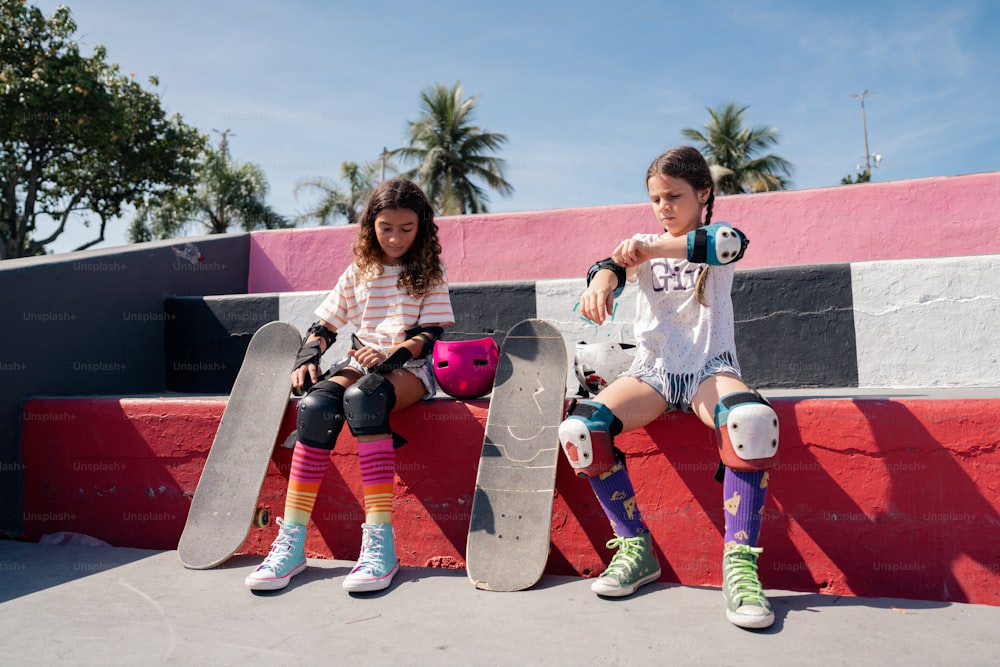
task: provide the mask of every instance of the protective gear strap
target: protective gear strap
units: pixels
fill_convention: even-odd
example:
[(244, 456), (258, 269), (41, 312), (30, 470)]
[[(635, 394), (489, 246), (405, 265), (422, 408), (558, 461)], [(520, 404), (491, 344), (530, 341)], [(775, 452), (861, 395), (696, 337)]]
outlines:
[(395, 386), (382, 375), (377, 373), (370, 373), (346, 390), (344, 397), (344, 410), (347, 422), (353, 436), (391, 434), (389, 424), (389, 415), (396, 402)]
[(589, 286), (596, 274), (603, 269), (608, 269), (613, 271), (617, 279), (617, 287), (612, 291), (615, 298), (621, 297), (626, 284), (626, 270), (624, 266), (617, 265), (610, 257), (597, 261), (589, 270), (587, 277), (587, 286)]
[(737, 392), (721, 397), (715, 409), (715, 421), (720, 457), (725, 466), (737, 471), (752, 471), (765, 470), (775, 466), (777, 459), (779, 430), (777, 416), (770, 404), (756, 392)]
[(720, 266), (734, 262), (742, 258), (750, 242), (741, 231), (725, 222), (718, 222), (707, 226), (703, 226), (687, 234), (687, 250), (688, 260), (692, 262)]
[(297, 439), (307, 445), (322, 449), (333, 450), (344, 423), (344, 412), (343, 407), (345, 390), (340, 384), (325, 380), (317, 383), (308, 394), (299, 401), (297, 413)]
[(337, 336), (336, 332), (332, 331), (321, 322), (318, 321), (313, 323), (307, 331), (307, 335), (314, 335), (323, 340), (326, 344), (324, 350), (328, 350), (334, 343)]
[(567, 417), (560, 425), (558, 432), (559, 440), (564, 453), (577, 476), (585, 478), (599, 476), (612, 471), (621, 456), (614, 447), (612, 439), (622, 431), (623, 426), (620, 420), (602, 403), (588, 400), (574, 401), (570, 403)]

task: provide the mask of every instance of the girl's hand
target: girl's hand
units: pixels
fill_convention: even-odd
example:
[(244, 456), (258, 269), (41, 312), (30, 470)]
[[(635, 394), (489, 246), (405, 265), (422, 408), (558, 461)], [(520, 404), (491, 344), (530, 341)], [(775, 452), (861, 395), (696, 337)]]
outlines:
[(650, 259), (652, 255), (649, 244), (644, 241), (636, 239), (628, 239), (621, 242), (616, 248), (612, 255), (612, 260), (616, 263), (627, 268), (636, 266)]
[(580, 312), (587, 319), (598, 325), (603, 324), (607, 316), (613, 314), (614, 304), (614, 289), (617, 284), (617, 279), (612, 271), (606, 270), (598, 273), (580, 297)]
[(317, 365), (312, 363), (308, 363), (293, 370), (291, 374), (291, 385), (294, 390), (301, 390), (306, 385), (308, 380), (308, 386), (312, 386), (318, 382), (319, 374), (319, 370)]
[(351, 350), (347, 353), (354, 358), (362, 367), (369, 369), (379, 364), (384, 362), (388, 359), (388, 355), (385, 351), (368, 346), (355, 350)]

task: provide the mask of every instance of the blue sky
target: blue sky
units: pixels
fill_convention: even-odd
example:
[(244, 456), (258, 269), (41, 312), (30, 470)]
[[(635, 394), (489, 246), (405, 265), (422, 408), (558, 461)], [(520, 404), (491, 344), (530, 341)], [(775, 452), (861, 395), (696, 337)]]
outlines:
[[(865, 99), (870, 153), (884, 156), (872, 180), (886, 181), (1000, 170), (1000, 4), (993, 0), (840, 2), (711, 0), (696, 2), (428, 2), (252, 1), (74, 0), (68, 3), (78, 24), (78, 40), (86, 53), (103, 43), (110, 59), (144, 83), (156, 74), (164, 106), (218, 142), (217, 130), (230, 130), (231, 156), (263, 166), (270, 184), (269, 203), (284, 215), (301, 213), (311, 201), (293, 193), (297, 182), (314, 177), (338, 178), (341, 161), (365, 162), (406, 143), (408, 123), (419, 116), (419, 93), (430, 84), (461, 82), (468, 95), (479, 95), (475, 122), (486, 130), (509, 136), (502, 153), (515, 194), (507, 199), (493, 192), (489, 206), (492, 213), (644, 202), (643, 173), (654, 156), (684, 141), (680, 129), (704, 125), (708, 108), (731, 102), (747, 106), (746, 123), (776, 127), (781, 139), (774, 152), (795, 164), (792, 190), (833, 187), (865, 160), (860, 102), (849, 97), (866, 89), (875, 94)], [(64, 252), (95, 236), (79, 225), (50, 248)], [(128, 220), (112, 222), (101, 248), (124, 244)], [(61, 3), (34, 1), (48, 14)]]

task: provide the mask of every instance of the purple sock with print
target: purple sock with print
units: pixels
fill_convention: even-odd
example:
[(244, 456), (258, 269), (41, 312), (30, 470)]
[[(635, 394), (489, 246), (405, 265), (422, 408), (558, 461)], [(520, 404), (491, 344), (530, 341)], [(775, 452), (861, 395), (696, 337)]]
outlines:
[(769, 475), (768, 471), (742, 472), (734, 471), (726, 467), (723, 485), (725, 525), (724, 545), (727, 549), (736, 544), (757, 546), (766, 498)]
[(612, 471), (601, 476), (589, 478), (590, 483), (604, 511), (611, 523), (616, 536), (623, 537), (634, 537), (639, 534), (648, 533), (648, 529), (643, 522), (639, 509), (635, 501), (635, 495), (632, 484), (624, 465), (617, 463)]

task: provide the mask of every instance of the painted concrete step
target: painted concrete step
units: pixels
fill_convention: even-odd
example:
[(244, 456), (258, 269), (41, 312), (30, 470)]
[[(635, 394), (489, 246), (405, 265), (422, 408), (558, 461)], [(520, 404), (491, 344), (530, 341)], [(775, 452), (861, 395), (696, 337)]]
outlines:
[[(770, 493), (763, 522), (761, 576), (767, 587), (840, 595), (887, 596), (1000, 605), (1000, 432), (996, 425), (1000, 396), (997, 390), (876, 391), (846, 390), (766, 391), (781, 419), (781, 460), (769, 476)], [(81, 532), (120, 547), (174, 549), (227, 399), (217, 396), (35, 398), (24, 403), (21, 448), (24, 480), (23, 535), (30, 540), (61, 531)], [(397, 451), (394, 519), (399, 557), (404, 565), (462, 568), (472, 498), (488, 402), (434, 398), (394, 415), (394, 428), (411, 442)], [(723, 523), (722, 487), (713, 478), (717, 462), (715, 435), (690, 414), (670, 413), (616, 441), (627, 454), (639, 504), (660, 554), (664, 581), (697, 586), (719, 586)], [(559, 462), (548, 573), (596, 577), (608, 562), (609, 526), (586, 481), (576, 478), (563, 459)], [(346, 429), (339, 439), (310, 524), (307, 551), (311, 557), (353, 559), (357, 556), (363, 512), (356, 442)], [(281, 446), (294, 428), (295, 398), (289, 405), (259, 501), (275, 517), (282, 513), (292, 450)], [(242, 551), (263, 556), (277, 532), (273, 520), (267, 528), (253, 529)]]
[[(815, 265), (738, 270), (735, 275), (733, 293), (737, 349), (745, 381), (757, 388), (788, 389), (803, 387), (995, 387), (1000, 374), (1000, 337), (995, 336), (995, 324), (1000, 318), (1000, 294), (993, 285), (1000, 270), (1000, 255)], [(315, 319), (313, 312), (326, 294), (322, 291), (166, 298), (165, 305), (166, 385), (169, 391), (229, 393), (250, 337), (259, 327), (275, 318), (294, 323), (303, 333)], [(508, 329), (523, 318), (538, 317), (552, 321), (565, 336), (570, 358), (576, 344), (606, 341), (632, 342), (636, 292), (627, 288), (610, 322), (598, 328), (578, 315), (578, 299), (585, 286), (583, 279), (455, 284), (451, 291), (457, 324), (447, 330), (444, 338), (454, 340), (492, 336), (500, 342)], [(341, 335), (327, 360), (338, 358), (349, 346), (349, 335)], [(665, 288), (684, 277), (665, 277)], [(567, 386), (577, 386), (571, 371)]]

